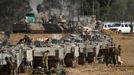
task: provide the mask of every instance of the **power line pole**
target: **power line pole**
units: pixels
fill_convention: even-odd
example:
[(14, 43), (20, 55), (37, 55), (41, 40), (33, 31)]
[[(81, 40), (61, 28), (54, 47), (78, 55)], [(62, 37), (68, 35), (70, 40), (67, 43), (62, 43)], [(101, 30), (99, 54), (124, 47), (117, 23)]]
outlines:
[(93, 0), (92, 7), (92, 13), (93, 11), (92, 15), (94, 15), (94, 10), (95, 12), (94, 7), (94, 0)]
[(84, 11), (83, 0), (81, 0), (81, 15), (84, 15)]

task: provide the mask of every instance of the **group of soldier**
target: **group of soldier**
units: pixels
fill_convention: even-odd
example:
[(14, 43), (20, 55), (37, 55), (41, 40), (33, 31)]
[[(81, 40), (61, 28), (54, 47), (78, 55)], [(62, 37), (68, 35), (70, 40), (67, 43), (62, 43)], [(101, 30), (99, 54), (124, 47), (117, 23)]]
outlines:
[(119, 45), (118, 44), (117, 48), (115, 44), (110, 45), (112, 46), (108, 46), (108, 44), (106, 48), (100, 48), (98, 55), (96, 55), (96, 51), (94, 47), (94, 51), (93, 51), (95, 55), (94, 56), (95, 59), (93, 60), (99, 60), (97, 61), (102, 62), (106, 64), (107, 67), (109, 64), (118, 65), (124, 62), (121, 61), (121, 46)]
[[(101, 45), (99, 50), (97, 55), (97, 51), (95, 46), (93, 49), (94, 59), (94, 62), (98, 61), (98, 63), (102, 63), (101, 62), (106, 64), (106, 66), (109, 66), (109, 64), (113, 64), (114, 66), (117, 65), (124, 63), (121, 61), (121, 46), (120, 45), (116, 46), (115, 44), (110, 45), (112, 46), (107, 45), (105, 48), (101, 48)], [(49, 68), (48, 63), (48, 57), (49, 51), (46, 51), (43, 55), (43, 63), (45, 68), (46, 66), (46, 70), (48, 70), (48, 66)], [(75, 52), (74, 50), (74, 57), (76, 58), (73, 58), (77, 61), (73, 62), (73, 66), (75, 63), (77, 65), (78, 64), (79, 50), (79, 46), (76, 45), (75, 50), (74, 48)], [(25, 43), (30, 44), (31, 43), (31, 39), (26, 35), (25, 34), (24, 38), (20, 39), (20, 42), (19, 40), (18, 44)], [(9, 60), (9, 59), (6, 58), (5, 61), (6, 59), (7, 65), (8, 67), (10, 64), (11, 68), (10, 66), (9, 69), (12, 69), (11, 66), (12, 68), (12, 65)], [(10, 70), (10, 73), (12, 73), (12, 70)]]

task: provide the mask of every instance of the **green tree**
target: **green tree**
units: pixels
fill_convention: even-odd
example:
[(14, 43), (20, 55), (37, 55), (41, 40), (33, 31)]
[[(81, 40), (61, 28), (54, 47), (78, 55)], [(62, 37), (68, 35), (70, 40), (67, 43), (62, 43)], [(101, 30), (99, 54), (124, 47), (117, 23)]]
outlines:
[(30, 0), (1, 0), (0, 3), (0, 19), (1, 25), (0, 26), (2, 29), (3, 30), (7, 30), (11, 27), (9, 26), (16, 21), (18, 20), (16, 19), (20, 19), (23, 14), (24, 16), (24, 12), (26, 12), (25, 8), (26, 9), (31, 7), (27, 6), (29, 5), (28, 1)]

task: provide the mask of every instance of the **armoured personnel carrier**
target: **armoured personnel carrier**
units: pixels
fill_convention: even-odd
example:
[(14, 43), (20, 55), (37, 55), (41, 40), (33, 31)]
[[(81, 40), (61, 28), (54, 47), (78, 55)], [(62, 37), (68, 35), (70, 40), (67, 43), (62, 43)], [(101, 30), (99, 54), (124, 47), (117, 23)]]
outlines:
[(64, 51), (62, 50), (64, 50), (62, 46), (56, 44), (50, 43), (46, 43), (43, 41), (41, 41), (37, 40), (39, 41), (34, 41), (35, 48), (34, 53), (33, 67), (35, 68), (39, 66), (43, 67), (43, 53), (47, 51), (49, 51), (48, 58), (48, 64), (49, 68), (54, 67), (56, 67), (59, 61), (60, 60), (64, 58)]

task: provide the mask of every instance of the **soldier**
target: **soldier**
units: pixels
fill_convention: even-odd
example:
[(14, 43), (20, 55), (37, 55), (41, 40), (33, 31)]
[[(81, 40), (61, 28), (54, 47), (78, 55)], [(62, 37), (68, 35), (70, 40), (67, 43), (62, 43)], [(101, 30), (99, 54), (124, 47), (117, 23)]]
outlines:
[(64, 48), (64, 49), (63, 49), (59, 50), (59, 57), (60, 61), (59, 59), (60, 65), (64, 66), (65, 65), (64, 62), (64, 58), (65, 52), (64, 54), (65, 50), (64, 51), (65, 48), (64, 45), (62, 47)]
[(93, 57), (95, 64), (96, 62), (96, 47), (94, 47), (93, 50)]
[(120, 55), (121, 57), (121, 47), (122, 46), (118, 45), (117, 49), (114, 44), (114, 62), (115, 64), (113, 65), (120, 64), (122, 63), (121, 59)]
[(121, 64), (122, 63), (121, 58), (121, 46), (119, 44), (117, 50), (118, 50), (117, 57), (118, 62), (116, 63)]
[(110, 51), (111, 55), (110, 53), (112, 63), (115, 65), (117, 64), (116, 56), (117, 57), (116, 55), (117, 55), (116, 52), (117, 54), (117, 50), (115, 44), (114, 44), (111, 49)]
[(121, 56), (121, 47), (122, 46), (118, 45), (118, 55)]
[(23, 41), (23, 39), (20, 39), (18, 43), (17, 42), (17, 46), (19, 44), (25, 43)]
[(107, 44), (106, 47), (102, 49), (102, 52), (104, 56), (103, 62), (106, 64), (107, 67), (109, 63), (109, 57), (110, 59), (109, 52), (109, 48)]
[(110, 52), (110, 48), (105, 48), (104, 50), (103, 48), (104, 60), (103, 60), (106, 64), (106, 66), (108, 66), (110, 57), (109, 50)]
[(29, 35), (25, 35), (23, 39), (25, 41), (23, 42), (29, 45), (31, 45), (29, 44), (33, 42), (31, 40), (30, 37), (27, 36)]
[(99, 46), (100, 50), (99, 48), (97, 56), (98, 63), (103, 63), (104, 61), (103, 54), (104, 56), (104, 49), (102, 49), (102, 45)]
[(16, 44), (20, 44), (25, 43), (28, 45), (30, 45), (32, 43), (32, 39), (31, 41), (30, 37), (27, 36), (29, 35), (24, 35), (24, 38), (20, 39), (18, 43)]
[(114, 53), (115, 49), (115, 45), (112, 44), (111, 47), (107, 47), (109, 46), (107, 45), (103, 52), (104, 54), (104, 61), (106, 64), (107, 67), (109, 65), (107, 64), (112, 64), (116, 65), (115, 52)]
[(46, 67), (47, 72), (49, 70), (48, 61), (48, 57), (49, 51), (48, 50), (44, 52), (43, 57), (43, 65), (45, 69)]
[(74, 48), (74, 56), (75, 60), (74, 58), (74, 63), (77, 67), (78, 63), (79, 51), (79, 44), (76, 44)]
[(13, 64), (10, 58), (8, 57), (5, 58), (7, 65), (6, 63), (7, 69), (7, 71), (8, 75), (13, 75)]

